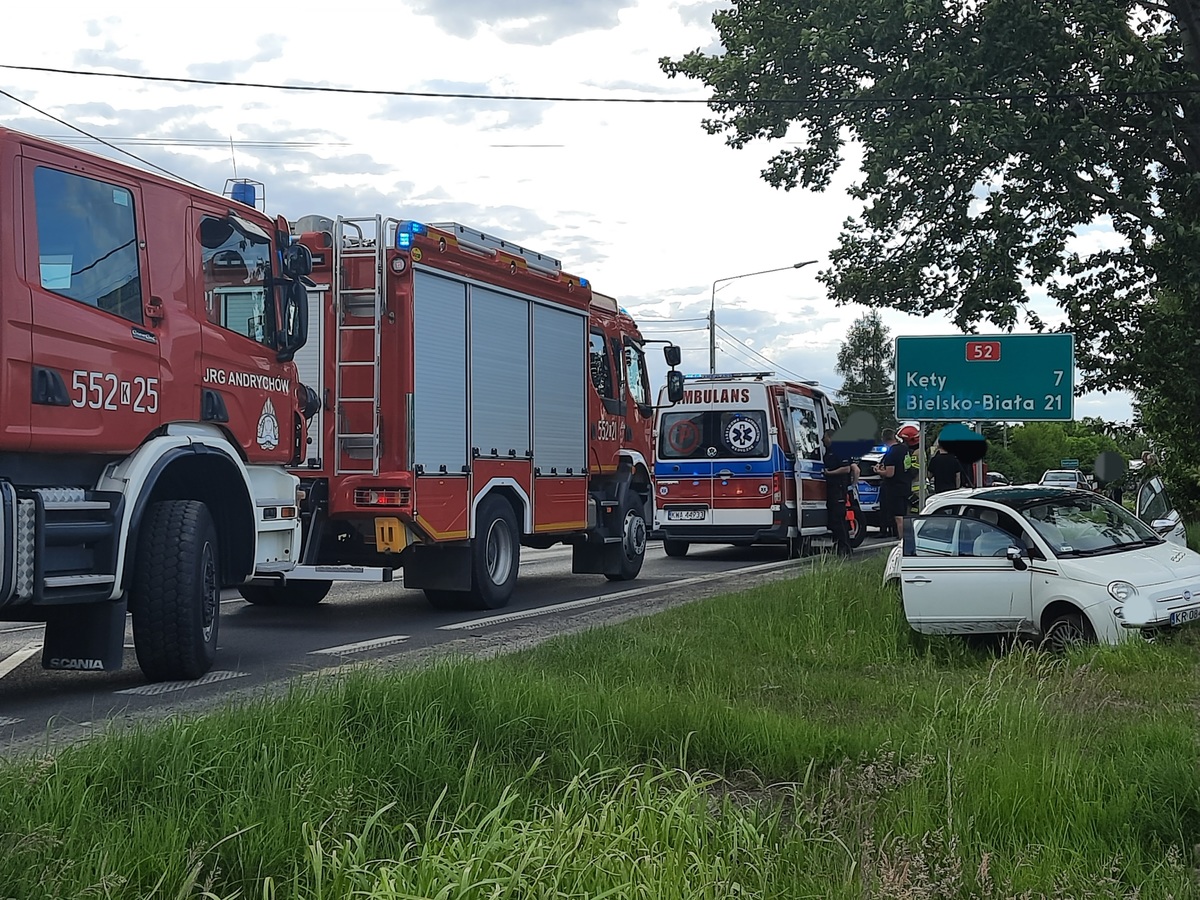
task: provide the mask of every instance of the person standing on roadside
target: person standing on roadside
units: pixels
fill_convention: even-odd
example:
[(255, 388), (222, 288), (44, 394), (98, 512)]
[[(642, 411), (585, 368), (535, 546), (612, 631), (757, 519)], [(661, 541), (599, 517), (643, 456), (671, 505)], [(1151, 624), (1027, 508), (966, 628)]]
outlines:
[(961, 488), (963, 484), (963, 467), (960, 461), (948, 452), (940, 442), (936, 446), (935, 452), (928, 462), (930, 473), (933, 479), (933, 487), (934, 493), (940, 493)]
[(833, 448), (833, 439), (835, 432), (828, 428), (823, 435), (824, 452), (823, 459), (826, 488), (826, 503), (827, 525), (833, 537), (834, 549), (839, 556), (847, 557), (852, 554), (847, 527), (846, 499), (852, 472), (852, 463)]
[(905, 468), (905, 463), (908, 452), (907, 448), (898, 441), (894, 429), (885, 429), (882, 433), (882, 440), (887, 449), (883, 457), (874, 467), (873, 472), (880, 476), (880, 520), (881, 530), (885, 536), (892, 535), (899, 537), (902, 533), (902, 522), (907, 511), (910, 481)]

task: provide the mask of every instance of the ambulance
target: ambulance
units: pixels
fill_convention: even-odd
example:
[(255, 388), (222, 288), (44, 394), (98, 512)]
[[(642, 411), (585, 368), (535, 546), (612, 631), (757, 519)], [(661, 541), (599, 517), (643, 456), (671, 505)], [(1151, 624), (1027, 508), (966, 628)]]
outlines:
[[(668, 556), (685, 557), (691, 544), (784, 544), (792, 555), (829, 538), (826, 517), (826, 487), (822, 457), (824, 429), (840, 427), (831, 399), (813, 383), (783, 380), (768, 372), (686, 376), (682, 400), (670, 406), (664, 392), (660, 400), (655, 432), (655, 526)], [(866, 532), (852, 502), (847, 517), (853, 546), (861, 544)]]

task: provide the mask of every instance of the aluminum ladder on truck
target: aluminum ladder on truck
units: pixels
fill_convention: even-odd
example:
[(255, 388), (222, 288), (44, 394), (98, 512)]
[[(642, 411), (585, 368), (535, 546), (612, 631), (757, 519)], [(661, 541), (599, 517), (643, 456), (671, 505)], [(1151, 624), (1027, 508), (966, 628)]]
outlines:
[(334, 230), (335, 372), (335, 451), (334, 469), (336, 474), (378, 474), (381, 453), (380, 356), (382, 318), (386, 311), (385, 274), (387, 243), (385, 231), (393, 221), (378, 215), (371, 217), (337, 217)]

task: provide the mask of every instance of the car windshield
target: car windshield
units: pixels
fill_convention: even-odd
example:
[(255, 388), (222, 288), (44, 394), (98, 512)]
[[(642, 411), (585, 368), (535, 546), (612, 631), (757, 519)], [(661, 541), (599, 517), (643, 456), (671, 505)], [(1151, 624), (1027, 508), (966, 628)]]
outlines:
[(1032, 528), (1047, 541), (1057, 556), (1080, 556), (1119, 552), (1130, 547), (1162, 543), (1159, 536), (1125, 508), (1100, 495), (1073, 491), (1060, 497), (1046, 497), (1024, 503), (1019, 511)]

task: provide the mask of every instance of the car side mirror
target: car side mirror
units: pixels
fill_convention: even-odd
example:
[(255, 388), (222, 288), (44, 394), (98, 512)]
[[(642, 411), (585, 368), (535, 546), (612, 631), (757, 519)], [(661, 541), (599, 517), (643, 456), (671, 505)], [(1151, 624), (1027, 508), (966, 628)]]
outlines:
[(1006, 549), (1006, 557), (1017, 571), (1024, 571), (1029, 567), (1025, 560), (1023, 551), (1019, 547), (1011, 546)]
[(1176, 523), (1170, 519), (1154, 519), (1150, 524), (1151, 528), (1161, 533), (1166, 533), (1174, 529)]

